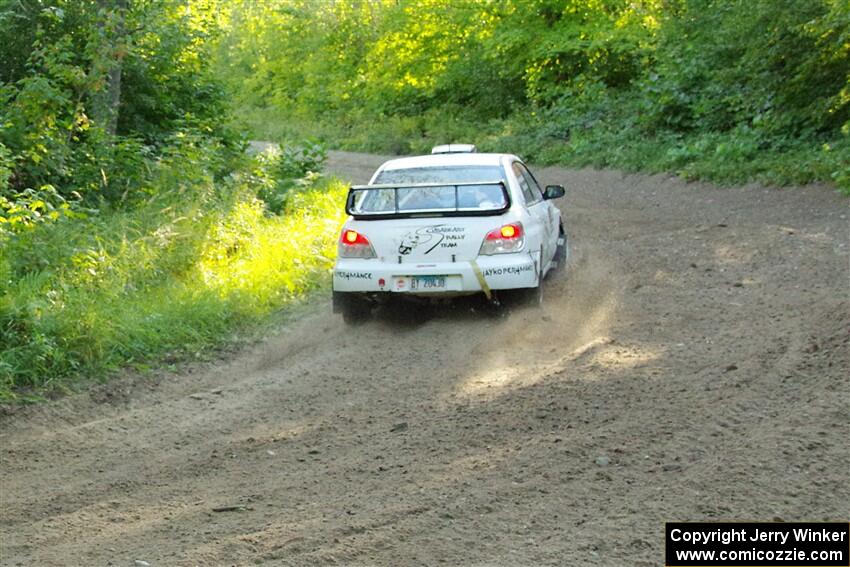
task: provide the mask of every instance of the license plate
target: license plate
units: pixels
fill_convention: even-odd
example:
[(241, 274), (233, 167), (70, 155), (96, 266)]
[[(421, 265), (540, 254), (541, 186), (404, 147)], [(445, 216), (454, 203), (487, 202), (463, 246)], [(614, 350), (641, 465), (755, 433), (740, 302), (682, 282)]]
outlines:
[(411, 291), (424, 291), (445, 289), (447, 285), (445, 276), (415, 276), (411, 278), (410, 285)]

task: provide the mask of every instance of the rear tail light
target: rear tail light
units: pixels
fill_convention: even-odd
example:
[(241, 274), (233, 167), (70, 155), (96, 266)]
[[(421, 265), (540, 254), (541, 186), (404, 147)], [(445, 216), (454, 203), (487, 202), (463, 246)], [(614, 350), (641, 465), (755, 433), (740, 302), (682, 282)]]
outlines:
[(524, 242), (524, 232), (522, 224), (517, 222), (504, 225), (491, 231), (486, 235), (479, 252), (480, 255), (490, 255), (517, 252), (523, 248)]
[(370, 242), (366, 236), (352, 229), (344, 229), (341, 234), (338, 246), (338, 256), (344, 258), (373, 258), (376, 256), (373, 248)]

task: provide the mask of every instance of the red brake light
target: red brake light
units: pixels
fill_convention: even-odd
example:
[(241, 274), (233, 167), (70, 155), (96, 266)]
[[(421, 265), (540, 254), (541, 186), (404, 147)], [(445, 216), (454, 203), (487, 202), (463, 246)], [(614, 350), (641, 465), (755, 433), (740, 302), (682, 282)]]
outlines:
[(369, 240), (365, 236), (361, 234), (356, 231), (348, 229), (343, 231), (341, 237), (341, 243), (348, 245), (370, 245)]
[(511, 224), (507, 224), (497, 229), (491, 231), (486, 235), (486, 240), (509, 240), (521, 238), (523, 235), (522, 225), (518, 223), (513, 223)]
[(524, 248), (524, 234), (523, 225), (518, 222), (503, 225), (489, 232), (486, 236), (479, 252), (480, 255), (488, 255), (519, 252)]
[(364, 235), (352, 229), (344, 229), (340, 236), (338, 248), (338, 256), (345, 258), (359, 258), (363, 259), (375, 257), (375, 252), (368, 238)]

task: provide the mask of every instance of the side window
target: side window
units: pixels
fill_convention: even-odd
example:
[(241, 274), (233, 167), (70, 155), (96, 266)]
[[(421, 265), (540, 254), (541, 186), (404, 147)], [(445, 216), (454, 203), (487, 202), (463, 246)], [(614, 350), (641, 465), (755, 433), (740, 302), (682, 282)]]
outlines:
[(535, 203), (543, 200), (541, 188), (540, 187), (536, 180), (530, 172), (524, 165), (518, 163), (520, 170), (528, 185), (533, 196), (533, 202)]
[(529, 184), (527, 179), (523, 172), (524, 167), (518, 162), (513, 162), (512, 168), (522, 191), (526, 205), (531, 205), (535, 203), (535, 197), (531, 187)]

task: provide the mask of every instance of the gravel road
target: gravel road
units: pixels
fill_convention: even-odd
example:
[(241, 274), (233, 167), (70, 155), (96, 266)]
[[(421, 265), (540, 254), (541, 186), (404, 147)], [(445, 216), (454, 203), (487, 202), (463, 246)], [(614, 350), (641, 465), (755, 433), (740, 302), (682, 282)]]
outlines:
[[(661, 176), (629, 175), (614, 171), (537, 168), (541, 181), (568, 187), (562, 206), (574, 250), (566, 275), (546, 282), (544, 309), (524, 308), (498, 319), (464, 303), (416, 317), (387, 314), (359, 328), (346, 328), (323, 297), (266, 339), (220, 360), (154, 376), (129, 376), (49, 404), (8, 412), (0, 418), (0, 565), (52, 566), (101, 565), (130, 566), (259, 565), (661, 565), (665, 520), (850, 520), (850, 227), (848, 201), (824, 186), (723, 188)], [(328, 169), (355, 182), (365, 182), (382, 157), (332, 151)]]

